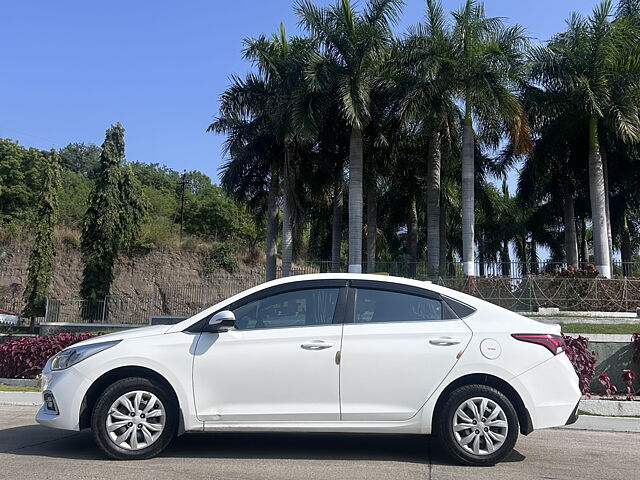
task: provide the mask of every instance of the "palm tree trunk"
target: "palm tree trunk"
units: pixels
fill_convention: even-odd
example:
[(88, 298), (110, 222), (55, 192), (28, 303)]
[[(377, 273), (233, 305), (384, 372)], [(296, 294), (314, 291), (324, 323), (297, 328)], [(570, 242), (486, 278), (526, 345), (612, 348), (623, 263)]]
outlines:
[(447, 273), (448, 255), (447, 233), (446, 212), (446, 206), (442, 199), (442, 193), (441, 191), (440, 206), (439, 231), (440, 236), (439, 243), (439, 271), (435, 273), (439, 275), (444, 275)]
[(630, 277), (632, 274), (631, 262), (633, 261), (633, 248), (631, 245), (631, 232), (629, 232), (629, 225), (627, 222), (627, 215), (625, 211), (624, 217), (622, 219), (622, 235), (620, 235), (620, 255), (622, 262), (622, 274), (626, 277)]
[(578, 250), (576, 224), (574, 209), (573, 189), (569, 181), (566, 178), (563, 187), (563, 217), (565, 228), (565, 248), (567, 264), (575, 268), (578, 268)]
[(363, 208), (363, 148), (362, 133), (359, 128), (353, 127), (351, 132), (350, 141), (349, 193), (349, 202), (348, 206), (349, 214), (349, 262), (348, 271), (352, 273), (362, 273), (362, 230)]
[(290, 176), (291, 174), (290, 169), (291, 151), (288, 145), (285, 148), (285, 157), (283, 177), (283, 186), (282, 233), (282, 278), (291, 275), (291, 269), (293, 250), (293, 240), (291, 220), (291, 213), (292, 205), (290, 205), (290, 196), (291, 181)]
[(590, 122), (589, 178), (590, 196), (592, 216), (594, 253), (596, 268), (602, 277), (611, 278), (607, 229), (606, 196), (602, 161), (599, 148), (598, 135), (598, 120), (596, 116), (591, 116)]
[(332, 223), (332, 259), (331, 272), (337, 272), (340, 270), (342, 233), (343, 207), (343, 178), (342, 167), (340, 167), (334, 181), (334, 189)]
[(441, 179), (441, 141), (439, 133), (435, 132), (431, 135), (428, 147), (427, 170), (427, 197), (426, 201), (427, 207), (427, 265), (428, 275), (437, 275), (440, 270), (440, 221)]
[(417, 269), (418, 251), (417, 243), (418, 239), (418, 223), (415, 196), (411, 201), (407, 221), (407, 239), (409, 258), (409, 263), (408, 276), (411, 278), (415, 278)]
[(534, 274), (539, 274), (539, 269), (537, 249), (537, 243), (533, 237), (533, 235), (530, 244), (531, 253), (530, 255), (531, 261), (531, 265), (530, 272)]
[(506, 239), (502, 243), (502, 250), (500, 256), (501, 268), (501, 272), (503, 276), (511, 277), (511, 263), (509, 249), (509, 243)]
[(628, 225), (626, 212), (623, 218), (623, 227), (621, 237), (621, 258), (623, 270), (623, 276), (628, 277), (632, 275), (632, 265), (633, 249), (631, 244), (630, 231)]
[(467, 276), (474, 276), (474, 266), (475, 262), (474, 255), (474, 178), (474, 133), (471, 123), (470, 114), (465, 122), (462, 138), (462, 239), (463, 273)]
[(582, 259), (583, 265), (580, 267), (585, 268), (590, 263), (589, 250), (587, 236), (587, 232), (586, 221), (583, 217), (581, 220), (581, 241)]
[(608, 243), (609, 257), (611, 272), (613, 272), (613, 242), (611, 224), (610, 204), (609, 191), (608, 162), (607, 160), (606, 149), (601, 146), (600, 151), (602, 160), (605, 194), (605, 200), (607, 224), (607, 235)]
[(373, 178), (370, 183), (367, 193), (367, 232), (366, 236), (367, 254), (367, 273), (374, 273), (376, 269), (376, 246), (377, 224), (377, 187), (375, 178)]
[(266, 244), (266, 281), (272, 280), (276, 278), (277, 237), (278, 227), (278, 208), (277, 201), (279, 185), (279, 179), (277, 167), (273, 166), (271, 172), (267, 203), (267, 221)]

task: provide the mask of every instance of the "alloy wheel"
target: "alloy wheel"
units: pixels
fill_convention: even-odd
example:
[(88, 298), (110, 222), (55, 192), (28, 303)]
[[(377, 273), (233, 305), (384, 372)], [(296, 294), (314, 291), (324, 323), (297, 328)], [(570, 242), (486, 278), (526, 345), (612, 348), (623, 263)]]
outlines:
[(463, 402), (455, 411), (452, 422), (453, 435), (458, 445), (468, 452), (477, 455), (489, 455), (499, 450), (505, 441), (508, 433), (508, 422), (504, 410), (493, 400), (483, 397), (473, 397)]
[(166, 411), (164, 406), (157, 396), (147, 391), (137, 390), (123, 394), (113, 402), (107, 415), (106, 422), (106, 430), (112, 442), (116, 445), (127, 450), (140, 450), (148, 447), (157, 441), (164, 429), (166, 420)]

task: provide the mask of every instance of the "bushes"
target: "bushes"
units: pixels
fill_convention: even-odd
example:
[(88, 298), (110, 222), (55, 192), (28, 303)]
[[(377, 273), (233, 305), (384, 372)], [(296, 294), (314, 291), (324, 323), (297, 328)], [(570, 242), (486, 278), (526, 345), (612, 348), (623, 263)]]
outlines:
[(91, 334), (74, 334), (62, 333), (55, 335), (40, 337), (23, 337), (7, 339), (4, 343), (0, 344), (0, 377), (9, 378), (35, 378), (41, 371), (49, 358), (70, 345), (95, 336)]
[(595, 374), (595, 365), (596, 363), (595, 352), (588, 350), (589, 340), (582, 336), (574, 337), (563, 335), (566, 345), (566, 354), (571, 362), (579, 378), (579, 383), (581, 392), (586, 395), (590, 394), (590, 385)]
[(232, 245), (228, 243), (222, 243), (216, 246), (211, 252), (205, 261), (203, 269), (203, 273), (205, 277), (209, 277), (215, 275), (217, 270), (222, 269), (231, 274), (232, 274), (238, 269), (238, 264), (236, 254)]

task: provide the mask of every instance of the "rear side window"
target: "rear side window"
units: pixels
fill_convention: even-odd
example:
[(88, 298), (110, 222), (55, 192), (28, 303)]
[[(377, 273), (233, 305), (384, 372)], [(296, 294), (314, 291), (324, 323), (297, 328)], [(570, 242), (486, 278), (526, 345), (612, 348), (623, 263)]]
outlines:
[(435, 321), (443, 319), (443, 306), (440, 300), (403, 293), (381, 290), (358, 288), (356, 292), (355, 311), (355, 323), (407, 322)]

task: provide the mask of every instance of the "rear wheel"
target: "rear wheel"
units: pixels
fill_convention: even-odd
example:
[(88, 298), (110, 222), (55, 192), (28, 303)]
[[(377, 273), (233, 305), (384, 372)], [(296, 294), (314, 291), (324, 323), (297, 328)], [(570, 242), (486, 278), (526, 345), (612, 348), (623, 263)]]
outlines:
[(92, 432), (97, 445), (108, 455), (115, 459), (145, 459), (153, 457), (162, 452), (175, 436), (178, 424), (178, 409), (174, 396), (162, 385), (145, 378), (127, 378), (118, 381), (109, 386), (98, 399), (93, 410), (91, 422)]
[(516, 411), (507, 397), (496, 389), (485, 385), (468, 385), (453, 391), (438, 412), (439, 416), (436, 420), (436, 430), (447, 453), (460, 463), (468, 465), (493, 465), (501, 460), (511, 452), (517, 440), (519, 427)]

